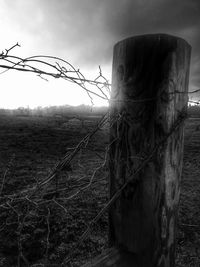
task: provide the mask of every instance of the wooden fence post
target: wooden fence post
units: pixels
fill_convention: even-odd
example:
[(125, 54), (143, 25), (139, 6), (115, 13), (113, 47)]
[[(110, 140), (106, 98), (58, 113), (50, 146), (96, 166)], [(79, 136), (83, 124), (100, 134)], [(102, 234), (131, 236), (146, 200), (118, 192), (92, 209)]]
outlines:
[(112, 249), (94, 261), (93, 266), (117, 266), (150, 267), (173, 267), (175, 259), (175, 231), (180, 190), (180, 183), (183, 153), (183, 126), (181, 122), (187, 109), (188, 96), (187, 95), (191, 47), (183, 39), (164, 34), (153, 34), (128, 38), (116, 44), (114, 48), (111, 106), (111, 116), (118, 118), (111, 128), (110, 137), (110, 198), (116, 198), (109, 212), (109, 232)]

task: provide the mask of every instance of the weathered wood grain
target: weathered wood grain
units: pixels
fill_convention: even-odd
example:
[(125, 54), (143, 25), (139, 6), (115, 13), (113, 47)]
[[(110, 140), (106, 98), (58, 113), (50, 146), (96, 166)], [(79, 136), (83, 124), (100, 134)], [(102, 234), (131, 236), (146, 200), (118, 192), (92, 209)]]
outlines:
[[(111, 196), (117, 191), (140, 164), (146, 155), (150, 154), (158, 142), (160, 142), (171, 129), (181, 113), (187, 111), (187, 96), (190, 58), (191, 47), (182, 39), (162, 34), (155, 34), (130, 38), (120, 42), (114, 47), (113, 70), (113, 75), (111, 115), (121, 114), (122, 119), (116, 122), (111, 129), (110, 137), (112, 144), (110, 152), (110, 192)], [(133, 180), (138, 179), (137, 183), (130, 183), (112, 207), (110, 213), (110, 241), (112, 245), (120, 246), (140, 256), (140, 266), (154, 267), (159, 266), (174, 266), (176, 216), (177, 212), (180, 189), (183, 149), (183, 125), (181, 125), (166, 142), (161, 145), (147, 165)]]
[[(119, 266), (148, 267), (174, 267), (175, 253), (175, 238), (178, 204), (179, 200), (183, 150), (183, 124), (179, 125), (166, 141), (165, 138), (173, 128), (180, 115), (187, 111), (189, 71), (191, 48), (183, 39), (163, 34), (153, 34), (128, 38), (116, 44), (114, 48), (111, 105), (111, 116), (120, 117), (112, 126), (110, 132), (110, 141), (111, 145), (109, 155), (110, 177), (110, 199), (128, 180), (132, 179), (122, 192), (109, 211), (109, 226), (110, 244), (113, 248), (88, 266)], [(160, 142), (160, 145), (144, 168), (138, 174), (133, 175), (145, 158), (152, 153)]]

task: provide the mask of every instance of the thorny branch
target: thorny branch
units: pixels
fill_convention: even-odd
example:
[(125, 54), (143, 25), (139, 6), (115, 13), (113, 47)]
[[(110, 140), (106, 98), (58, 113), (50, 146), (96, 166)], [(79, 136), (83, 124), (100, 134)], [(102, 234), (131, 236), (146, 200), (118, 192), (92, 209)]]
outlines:
[[(10, 70), (35, 73), (38, 76), (46, 81), (48, 81), (47, 77), (60, 78), (73, 83), (81, 87), (88, 95), (93, 106), (93, 96), (99, 97), (109, 103), (116, 100), (110, 98), (111, 85), (102, 73), (101, 67), (99, 65), (99, 74), (96, 78), (92, 80), (85, 77), (80, 71), (80, 70), (75, 68), (72, 64), (65, 60), (61, 58), (53, 56), (44, 55), (40, 55), (23, 58), (9, 54), (13, 49), (21, 46), (17, 43), (10, 48), (3, 51), (0, 55), (0, 68), (5, 69), (4, 71), (0, 72), (2, 74)], [(174, 91), (169, 94), (192, 94), (200, 92), (200, 89), (196, 89), (187, 93)], [(148, 99), (144, 99), (126, 100), (133, 102), (142, 102), (151, 101), (156, 98), (150, 98)], [(192, 103), (199, 104), (199, 101), (188, 100)], [(88, 88), (91, 87), (91, 89)]]
[[(34, 56), (23, 58), (16, 56), (10, 55), (11, 50), (13, 50), (16, 46), (20, 46), (17, 44), (11, 47), (11, 48), (0, 54), (0, 68), (6, 69), (0, 73), (0, 75), (10, 70), (25, 72), (29, 72), (37, 74), (41, 78), (48, 81), (46, 77), (59, 78), (63, 79), (69, 82), (71, 82), (81, 87), (88, 95), (93, 105), (93, 100), (92, 95), (96, 96), (108, 102), (110, 95), (110, 85), (108, 81), (102, 74), (101, 68), (99, 67), (100, 71), (98, 77), (93, 80), (89, 79), (86, 79), (84, 75), (77, 69), (71, 64), (69, 62), (58, 57), (42, 55)], [(91, 87), (91, 89), (88, 88)]]

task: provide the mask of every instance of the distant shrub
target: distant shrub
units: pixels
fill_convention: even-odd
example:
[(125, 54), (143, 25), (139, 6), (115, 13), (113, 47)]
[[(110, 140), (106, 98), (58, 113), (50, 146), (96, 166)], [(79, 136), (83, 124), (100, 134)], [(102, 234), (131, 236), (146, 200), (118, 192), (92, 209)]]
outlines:
[(189, 117), (200, 117), (200, 106), (199, 105), (195, 105), (193, 106), (189, 106), (188, 109), (188, 113)]

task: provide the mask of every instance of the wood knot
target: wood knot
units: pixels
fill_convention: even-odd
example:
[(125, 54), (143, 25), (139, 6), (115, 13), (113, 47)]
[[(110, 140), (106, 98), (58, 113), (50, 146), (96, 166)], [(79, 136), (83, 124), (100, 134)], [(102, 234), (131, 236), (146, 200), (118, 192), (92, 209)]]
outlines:
[(125, 72), (124, 67), (123, 65), (119, 65), (117, 69), (117, 76), (118, 82), (125, 80), (124, 79)]

